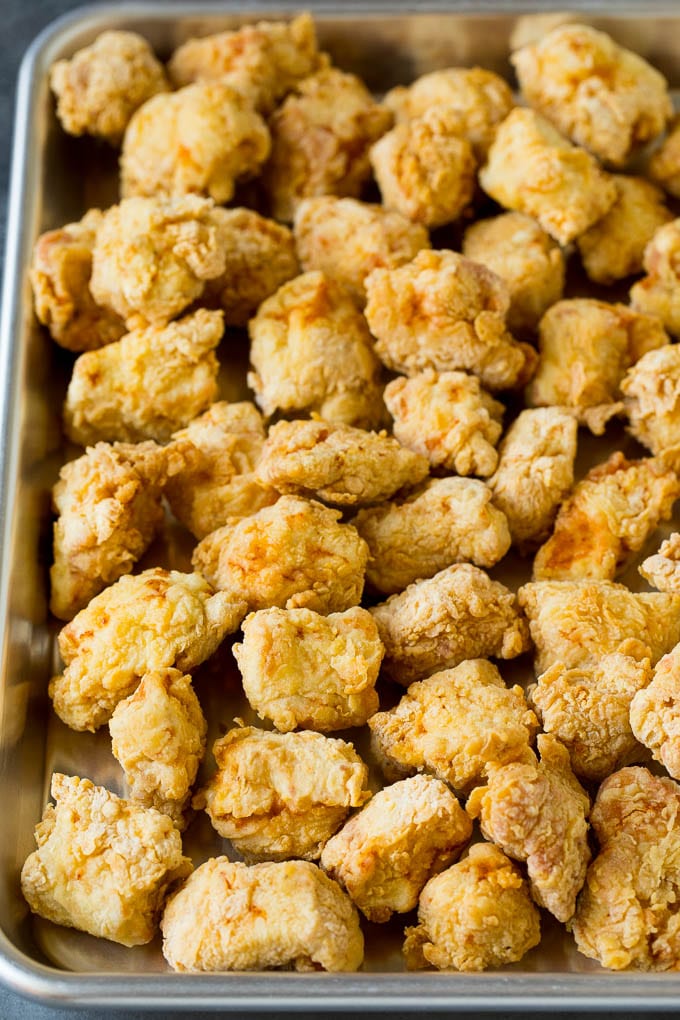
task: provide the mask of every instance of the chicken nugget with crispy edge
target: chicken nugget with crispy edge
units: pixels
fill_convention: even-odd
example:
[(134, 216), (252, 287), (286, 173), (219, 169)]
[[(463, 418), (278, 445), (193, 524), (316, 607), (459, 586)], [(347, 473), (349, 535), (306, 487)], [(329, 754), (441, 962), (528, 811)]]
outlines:
[(672, 532), (668, 539), (663, 541), (657, 553), (645, 559), (639, 568), (639, 573), (653, 587), (659, 591), (680, 594), (680, 533)]
[(675, 455), (672, 451), (680, 446), (680, 346), (673, 343), (648, 352), (631, 367), (621, 384), (624, 408), (629, 420), (629, 431), (639, 442), (658, 455), (667, 452), (672, 459)]
[(643, 257), (643, 265), (647, 275), (635, 283), (630, 290), (630, 305), (635, 310), (659, 318), (668, 332), (676, 338), (680, 337), (680, 286), (680, 271), (678, 267), (680, 258), (680, 219), (676, 219), (658, 228), (646, 246)]
[(656, 148), (647, 166), (647, 171), (652, 180), (661, 186), (667, 193), (676, 198), (680, 197), (680, 116), (676, 115), (668, 126), (668, 131), (660, 146)]
[(633, 733), (641, 743), (651, 750), (655, 760), (660, 762), (674, 779), (680, 778), (680, 645), (676, 645), (670, 652), (660, 659), (655, 668), (649, 684), (635, 693), (630, 706), (630, 723)]

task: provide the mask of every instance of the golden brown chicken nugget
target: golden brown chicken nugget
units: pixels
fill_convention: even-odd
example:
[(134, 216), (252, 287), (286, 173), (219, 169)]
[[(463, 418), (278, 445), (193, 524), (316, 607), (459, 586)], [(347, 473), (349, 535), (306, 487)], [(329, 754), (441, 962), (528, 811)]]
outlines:
[(625, 411), (629, 419), (631, 435), (657, 455), (680, 446), (680, 346), (669, 344), (647, 353), (631, 367), (621, 384)]
[(640, 742), (652, 751), (654, 759), (662, 764), (673, 778), (680, 779), (680, 646), (676, 646), (658, 661), (649, 684), (635, 693), (630, 706), (630, 723), (634, 734)]
[(645, 559), (639, 568), (639, 573), (653, 587), (659, 591), (680, 594), (680, 533), (674, 531), (661, 545), (657, 553)]
[(643, 265), (647, 275), (633, 285), (630, 291), (630, 302), (633, 309), (649, 315), (658, 317), (670, 334), (677, 338), (680, 334), (680, 219), (676, 219), (658, 228), (646, 246), (643, 257)]
[(669, 194), (674, 197), (680, 197), (680, 116), (676, 115), (668, 126), (668, 132), (662, 143), (649, 160), (648, 171), (651, 178), (660, 185)]

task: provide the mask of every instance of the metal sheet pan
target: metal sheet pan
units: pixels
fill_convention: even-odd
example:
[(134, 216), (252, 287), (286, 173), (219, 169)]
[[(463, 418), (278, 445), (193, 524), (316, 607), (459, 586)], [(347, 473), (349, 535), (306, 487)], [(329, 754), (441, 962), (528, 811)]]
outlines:
[[(141, 31), (163, 57), (189, 35), (221, 30), (262, 17), (288, 16), (299, 4), (229, 4), (140, 3), (84, 8), (54, 23), (34, 42), (23, 63), (18, 90), (0, 340), (0, 527), (1, 531), (0, 634), (0, 978), (24, 994), (55, 1004), (230, 1010), (416, 1009), (670, 1009), (680, 1007), (680, 975), (608, 974), (576, 952), (572, 942), (557, 925), (544, 924), (544, 942), (520, 963), (499, 972), (470, 975), (450, 973), (402, 973), (400, 961), (401, 924), (366, 927), (368, 953), (364, 971), (353, 975), (275, 973), (180, 975), (168, 971), (157, 942), (134, 951), (32, 918), (19, 892), (19, 868), (33, 847), (33, 828), (47, 799), (52, 769), (84, 774), (122, 793), (121, 773), (110, 753), (107, 731), (96, 735), (71, 733), (52, 715), (47, 696), (47, 681), (54, 668), (56, 628), (46, 609), (51, 530), (49, 492), (65, 454), (58, 417), (72, 359), (54, 346), (34, 321), (26, 269), (36, 235), (78, 217), (91, 205), (105, 206), (116, 200), (116, 158), (92, 142), (67, 138), (56, 123), (46, 75), (53, 60), (69, 55), (109, 27)], [(312, 3), (321, 42), (340, 66), (356, 72), (378, 91), (438, 67), (478, 63), (509, 76), (508, 51), (512, 32), (527, 30), (542, 5), (480, 2), (466, 5), (433, 2), (424, 5), (395, 2), (389, 5)], [(640, 3), (593, 4), (578, 2), (569, 7), (647, 57), (680, 88), (680, 12), (675, 4), (643, 7)], [(237, 714), (248, 717), (238, 696), (235, 669), (227, 646), (196, 678), (198, 692), (212, 725), (211, 738)], [(204, 818), (196, 820), (190, 830), (189, 849), (198, 862), (225, 849)], [(150, 551), (149, 563), (165, 559), (180, 567), (187, 564), (187, 547), (171, 530), (163, 546)], [(235, 358), (241, 369), (223, 376), (223, 397), (239, 397), (247, 351), (237, 343)], [(497, 574), (501, 579), (518, 566), (512, 559)]]

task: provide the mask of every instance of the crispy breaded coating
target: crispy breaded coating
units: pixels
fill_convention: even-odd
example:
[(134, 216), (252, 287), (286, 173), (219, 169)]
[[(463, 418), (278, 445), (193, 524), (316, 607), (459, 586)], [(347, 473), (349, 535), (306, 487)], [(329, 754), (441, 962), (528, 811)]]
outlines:
[(659, 591), (680, 594), (680, 533), (674, 531), (667, 540), (663, 541), (657, 553), (645, 559), (639, 567), (639, 574)]
[(516, 342), (506, 328), (505, 321), (510, 301), (507, 286), (497, 275), (481, 265), (451, 251), (441, 250), (433, 251), (423, 250), (409, 263), (396, 269), (376, 269), (366, 279), (367, 302), (366, 317), (371, 331), (377, 339), (375, 351), (388, 368), (411, 376), (431, 367), (440, 372), (463, 369), (473, 372), (488, 389), (502, 389), (522, 385), (530, 378), (536, 363), (536, 353), (529, 345)]
[(375, 714), (368, 722), (379, 758), (408, 774), (425, 769), (447, 782), (458, 792), (466, 794), (486, 778), (488, 764), (533, 760), (530, 745), (537, 726), (536, 716), (528, 707), (521, 686), (507, 687), (496, 667), (484, 659), (465, 660), (454, 668), (438, 672), (410, 686), (395, 708)]
[(461, 135), (461, 116), (453, 107), (430, 107), (423, 115), (397, 125), (372, 146), (369, 155), (372, 168), (385, 206), (429, 228), (441, 226), (459, 218), (471, 203), (475, 191), (477, 165), (470, 142)]
[(496, 846), (486, 843), (472, 845), (465, 858), (428, 882), (421, 893), (418, 911), (418, 926), (405, 928), (404, 953), (409, 970), (432, 966), (443, 970), (480, 971), (519, 961), (540, 939), (540, 916), (530, 897), (527, 885), (520, 871)]
[(680, 446), (680, 345), (667, 345), (647, 353), (630, 369), (620, 385), (624, 398), (624, 408), (630, 423), (629, 430), (639, 442), (646, 446), (655, 454), (661, 454), (665, 451)]
[(281, 492), (303, 495), (339, 506), (362, 506), (381, 502), (393, 496), (402, 488), (415, 486), (424, 480), (429, 472), (429, 463), (426, 457), (403, 446), (394, 438), (383, 433), (370, 432), (348, 425), (331, 423), (317, 420), (280, 421), (270, 428), (255, 474), (262, 484), (271, 486)]
[(195, 808), (205, 808), (214, 827), (222, 837), (230, 839), (235, 849), (250, 859), (282, 860), (293, 857), (317, 860), (324, 844), (340, 826), (351, 808), (361, 806), (371, 796), (367, 787), (368, 769), (350, 743), (307, 730), (282, 734), (249, 727), (236, 727), (214, 743), (213, 750), (218, 769), (205, 788), (194, 796), (192, 803)]
[(676, 115), (668, 126), (668, 132), (661, 145), (654, 153), (649, 161), (647, 169), (649, 176), (673, 197), (680, 197), (680, 115)]
[(498, 581), (492, 581), (485, 572), (469, 564), (458, 564), (441, 571), (432, 578), (418, 581), (371, 610), (385, 649), (383, 671), (394, 680), (405, 685), (438, 671), (456, 666), (465, 659), (493, 657), (504, 659), (513, 658), (530, 648), (527, 621), (520, 615), (515, 594)]
[(561, 408), (550, 407), (523, 410), (509, 428), (499, 448), (498, 468), (488, 482), (494, 503), (506, 516), (512, 540), (523, 550), (529, 549), (547, 538), (550, 532), (559, 506), (573, 485), (578, 429), (576, 419)]
[(479, 180), (484, 190), (504, 208), (524, 213), (535, 218), (543, 229), (561, 245), (565, 245), (582, 234), (605, 214), (617, 199), (617, 189), (611, 177), (603, 172), (594, 157), (583, 149), (574, 146), (543, 117), (531, 110), (516, 107), (499, 127), (488, 154), (488, 161), (479, 173)]
[(281, 733), (301, 728), (325, 732), (362, 725), (378, 710), (379, 702), (375, 686), (384, 652), (375, 621), (367, 610), (356, 606), (345, 611), (324, 616), (309, 609), (281, 609), (275, 607), (250, 614), (242, 623), (243, 641), (233, 646), (247, 700), (262, 719), (270, 719)]
[(365, 916), (373, 922), (387, 922), (394, 912), (404, 913), (416, 908), (420, 891), (428, 879), (453, 863), (471, 836), (473, 825), (445, 783), (429, 775), (416, 775), (382, 789), (329, 840), (321, 853), (320, 866), (344, 888)]
[(35, 830), (36, 849), (25, 861), (21, 875), (21, 888), (31, 910), (57, 924), (75, 928), (129, 947), (148, 943), (154, 937), (165, 898), (171, 884), (188, 875), (192, 869), (191, 860), (183, 855), (180, 834), (166, 815), (122, 799), (86, 779), (53, 773), (50, 792), (57, 804), (48, 804)]
[(365, 277), (375, 268), (396, 268), (410, 261), (419, 251), (431, 247), (426, 228), (383, 206), (332, 196), (320, 196), (302, 200), (297, 206), (294, 223), (294, 233), (298, 256), (304, 271), (319, 270), (336, 280), (350, 292), (361, 308), (366, 302)]
[(380, 382), (381, 367), (365, 320), (347, 291), (319, 270), (303, 274), (284, 285), (271, 297), (263, 302), (249, 326), (251, 343), (250, 354), (253, 370), (248, 375), (248, 384), (254, 390), (256, 402), (268, 417), (278, 410), (284, 413), (316, 412), (325, 420), (369, 428), (380, 424), (384, 415)]
[(184, 813), (198, 768), (205, 752), (207, 724), (191, 682), (192, 678), (178, 670), (169, 668), (144, 674), (135, 692), (117, 705), (109, 721), (113, 754), (123, 767), (131, 799), (169, 815), (180, 830), (186, 825)]
[(240, 971), (292, 966), (297, 970), (356, 971), (363, 961), (363, 939), (356, 910), (345, 893), (314, 864), (305, 861), (267, 862), (249, 866), (221, 857), (205, 861), (168, 903), (161, 923), (164, 956), (174, 969), (180, 971)]
[(63, 620), (69, 620), (106, 586), (130, 571), (149, 546), (163, 520), (162, 493), (169, 477), (180, 469), (182, 460), (172, 451), (148, 441), (137, 445), (100, 443), (88, 449), (84, 455), (64, 465), (52, 493), (53, 507), (58, 516), (54, 526), (54, 561), (50, 571), (51, 590), (50, 607), (53, 614)]
[(654, 759), (662, 764), (673, 778), (680, 779), (680, 646), (676, 646), (657, 663), (650, 684), (636, 693), (630, 706), (630, 722), (633, 732), (639, 741), (652, 751)]
[(103, 139), (115, 146), (119, 144), (134, 112), (152, 96), (167, 91), (168, 85), (162, 64), (157, 60), (147, 41), (137, 33), (122, 31), (108, 31), (100, 34), (91, 45), (76, 52), (70, 60), (58, 60), (50, 68), (50, 85), (57, 99), (57, 115), (65, 131), (73, 135), (89, 134)]
[(545, 731), (553, 734), (567, 749), (573, 771), (578, 778), (587, 781), (600, 782), (618, 768), (641, 756), (642, 749), (634, 737), (629, 718), (630, 708), (634, 695), (650, 682), (652, 674), (649, 658), (637, 659), (621, 651), (604, 655), (580, 666), (568, 669), (560, 662), (555, 663), (538, 678), (537, 683), (528, 689), (529, 699)]
[(630, 291), (630, 302), (632, 308), (644, 313), (658, 317), (668, 331), (676, 338), (680, 337), (680, 219), (676, 219), (658, 228), (644, 250), (643, 263), (647, 275), (633, 285)]
[(97, 229), (101, 223), (103, 214), (97, 209), (90, 209), (80, 221), (40, 235), (35, 245), (29, 274), (33, 291), (36, 315), (40, 322), (48, 328), (51, 336), (62, 347), (77, 352), (95, 349), (120, 338), (125, 332), (124, 322), (114, 312), (97, 304), (91, 294), (89, 284), (92, 268), (92, 254)]
[(332, 68), (326, 68), (296, 83), (294, 90), (274, 112), (269, 121), (272, 145), (270, 158), (263, 171), (263, 181), (273, 215), (276, 219), (292, 222), (298, 204), (303, 198), (327, 194), (357, 198), (370, 175), (369, 150), (371, 145), (391, 127), (393, 116), (387, 108), (375, 102), (367, 88), (357, 76)]
[(668, 343), (669, 339), (660, 321), (655, 317), (640, 314), (621, 304), (611, 304), (590, 298), (575, 298), (561, 301), (551, 307), (542, 318), (539, 328), (539, 343), (540, 357), (537, 370), (525, 393), (529, 406), (547, 406), (556, 405), (572, 409), (579, 422), (587, 426), (596, 435), (603, 435), (608, 419), (622, 411), (620, 385), (627, 369), (645, 353)]
[(661, 522), (670, 519), (675, 501), (680, 495), (680, 477), (661, 461), (651, 458), (629, 462), (621, 452), (615, 452), (608, 460), (590, 470), (564, 502), (558, 512), (553, 533), (535, 555), (533, 580), (580, 580), (588, 578), (610, 580), (627, 564), (631, 553), (639, 551)]
[(561, 662), (568, 669), (591, 663), (604, 655), (620, 651), (639, 660), (649, 657), (653, 664), (680, 640), (680, 595), (652, 592), (634, 593), (625, 586), (610, 581), (545, 581), (529, 583), (519, 589), (517, 595), (519, 604), (526, 614), (535, 648), (535, 668), (537, 674), (543, 673), (556, 662)]
[(57, 715), (72, 729), (94, 731), (109, 720), (117, 704), (134, 692), (145, 673), (174, 667), (187, 672), (212, 655), (226, 635), (237, 629), (246, 612), (245, 603), (226, 592), (215, 592), (200, 574), (186, 574), (152, 567), (136, 576), (125, 575), (98, 595), (59, 632), (58, 649), (65, 666), (63, 673), (52, 678), (48, 689)]
[(298, 496), (284, 495), (275, 503), (246, 518), (229, 523), (205, 537), (194, 550), (193, 565), (216, 586), (247, 602), (250, 612), (273, 607), (308, 608), (321, 613), (341, 612), (359, 603), (363, 590), (365, 569), (369, 554), (367, 545), (352, 525), (339, 523), (340, 512)]
[(265, 438), (264, 422), (256, 407), (248, 401), (232, 403), (221, 401), (211, 405), (203, 414), (189, 422), (185, 428), (173, 434), (169, 450), (176, 451), (183, 465), (166, 483), (165, 494), (174, 515), (199, 539), (227, 523), (230, 519), (249, 516), (279, 499), (276, 491), (260, 483), (255, 474)]
[(599, 790), (591, 815), (591, 823), (599, 841), (600, 851), (589, 867), (585, 883), (571, 926), (579, 952), (613, 970), (677, 970), (680, 965), (680, 939), (677, 920), (677, 904), (680, 893), (680, 819), (680, 788), (671, 780), (652, 775), (645, 767), (623, 768), (603, 782)]
[(600, 158), (616, 166), (622, 166), (633, 151), (660, 134), (673, 112), (666, 78), (637, 54), (617, 44), (609, 35), (584, 24), (567, 24), (555, 28), (537, 41), (513, 53), (511, 58), (521, 89), (529, 104), (550, 120), (561, 132)]
[(644, 178), (632, 176), (616, 175), (613, 178), (618, 194), (617, 200), (603, 217), (578, 238), (577, 242), (585, 270), (591, 280), (604, 285), (611, 285), (617, 280), (642, 272), (644, 249), (658, 228), (673, 219), (673, 215), (666, 205), (662, 191)]
[(503, 279), (510, 293), (510, 305), (507, 315), (509, 329), (520, 331), (534, 330), (545, 311), (562, 297), (565, 279), (565, 261), (561, 249), (533, 218), (518, 212), (509, 212), (474, 223), (465, 230), (462, 249), (465, 257), (485, 265)]
[(430, 480), (417, 492), (402, 503), (386, 503), (378, 507), (361, 510), (353, 520), (354, 526), (368, 545), (370, 553), (365, 579), (378, 592), (389, 595), (402, 591), (417, 579), (430, 577), (454, 563), (470, 560), (478, 566), (489, 567), (498, 562), (509, 549), (511, 540), (506, 517), (492, 502), (492, 493), (484, 483), (475, 479), (453, 477)]
[(84, 445), (105, 441), (138, 442), (149, 439), (164, 442), (209, 406), (217, 395), (217, 376), (219, 365), (214, 351), (223, 336), (223, 312), (199, 309), (194, 313), (164, 327), (154, 326), (133, 330), (121, 339), (98, 350), (84, 353), (75, 362), (63, 409), (65, 434), (74, 442)]

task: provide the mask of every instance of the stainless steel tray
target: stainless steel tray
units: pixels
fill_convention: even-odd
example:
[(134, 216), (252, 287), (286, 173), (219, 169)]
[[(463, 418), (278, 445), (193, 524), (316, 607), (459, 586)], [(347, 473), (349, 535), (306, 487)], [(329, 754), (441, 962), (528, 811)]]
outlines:
[[(36, 235), (78, 217), (90, 206), (116, 201), (116, 158), (91, 142), (67, 138), (56, 123), (46, 73), (53, 60), (69, 55), (107, 28), (129, 28), (144, 34), (163, 57), (190, 34), (206, 34), (259, 18), (290, 15), (300, 4), (244, 1), (232, 4), (139, 3), (84, 8), (54, 23), (34, 42), (22, 65), (18, 90), (0, 340), (0, 552), (0, 818), (0, 978), (23, 994), (61, 1005), (247, 1010), (404, 1009), (670, 1009), (680, 1007), (680, 974), (608, 974), (577, 953), (570, 939), (548, 922), (541, 946), (518, 964), (501, 971), (476, 974), (399, 972), (400, 926), (366, 925), (369, 951), (364, 971), (351, 975), (271, 973), (180, 975), (168, 971), (156, 943), (134, 951), (32, 918), (20, 894), (19, 868), (33, 847), (33, 828), (47, 798), (52, 769), (84, 774), (120, 792), (121, 773), (109, 750), (108, 734), (72, 734), (52, 715), (46, 683), (53, 670), (55, 627), (46, 609), (51, 535), (49, 492), (64, 456), (59, 413), (71, 359), (52, 344), (34, 320), (26, 269)], [(312, 3), (321, 42), (341, 67), (356, 72), (378, 91), (440, 66), (479, 63), (509, 76), (509, 40), (521, 16), (534, 15), (546, 5), (478, 2), (467, 5), (433, 2), (425, 4)], [(569, 7), (646, 56), (680, 88), (680, 10), (677, 4), (644, 7), (624, 1), (606, 6), (577, 2)], [(229, 677), (237, 676), (228, 648), (195, 679), (214, 732), (244, 708)], [(198, 861), (224, 849), (206, 821), (194, 821), (189, 848)], [(186, 564), (186, 547), (171, 533), (162, 554), (178, 565)], [(242, 373), (223, 378), (223, 396), (237, 399)], [(240, 348), (241, 369), (248, 354)]]

